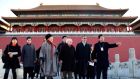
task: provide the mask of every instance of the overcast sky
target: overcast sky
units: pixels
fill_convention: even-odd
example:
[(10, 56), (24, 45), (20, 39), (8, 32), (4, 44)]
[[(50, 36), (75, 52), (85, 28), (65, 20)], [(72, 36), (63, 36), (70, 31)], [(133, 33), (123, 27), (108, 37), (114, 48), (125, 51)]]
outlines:
[(99, 5), (106, 8), (117, 9), (121, 9), (119, 8), (124, 9), (129, 8), (128, 12), (123, 16), (136, 16), (140, 17), (140, 8), (139, 10), (140, 5), (140, 1), (138, 0), (0, 0), (0, 18), (1, 20), (1, 16), (9, 17), (9, 16), (13, 17), (11, 16), (16, 16), (9, 10), (12, 9), (28, 9), (36, 7), (40, 5), (40, 3), (43, 3), (45, 5), (73, 5), (71, 4), (78, 5), (96, 5), (96, 3), (97, 3), (101, 4)]

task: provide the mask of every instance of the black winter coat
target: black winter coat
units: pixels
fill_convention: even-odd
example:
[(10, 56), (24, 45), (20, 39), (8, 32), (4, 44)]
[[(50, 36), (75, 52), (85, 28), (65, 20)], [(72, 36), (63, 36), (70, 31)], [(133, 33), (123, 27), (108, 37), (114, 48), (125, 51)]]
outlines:
[(76, 49), (76, 61), (77, 59), (76, 67), (77, 67), (75, 71), (76, 72), (80, 74), (81, 75), (86, 75), (87, 73), (88, 65), (88, 61), (90, 61), (90, 58), (91, 48), (90, 44), (86, 43), (85, 46), (84, 46), (82, 42), (81, 42), (77, 44)]
[(60, 56), (59, 56), (61, 52), (62, 49), (63, 51), (63, 46), (67, 44), (63, 42), (61, 42), (58, 46), (57, 48), (58, 52), (58, 58), (60, 61)]
[[(108, 53), (109, 48), (113, 48), (119, 46), (117, 45), (114, 43), (115, 44), (110, 44), (107, 42), (101, 42), (103, 43), (99, 42), (95, 44), (94, 49), (92, 55), (92, 59), (97, 59), (97, 67), (108, 67), (109, 66)], [(101, 51), (101, 47), (103, 47), (103, 51)]]
[[(19, 45), (14, 46), (10, 45), (7, 45), (5, 50), (4, 51), (4, 55), (5, 53), (6, 60), (4, 64), (3, 68), (12, 68), (13, 69), (20, 68), (19, 58), (17, 58), (21, 56), (21, 49)], [(12, 56), (14, 57), (10, 58), (8, 52), (15, 52), (19, 53), (15, 55)]]
[(65, 46), (64, 44), (62, 48), (59, 56), (60, 60), (62, 60), (62, 67), (61, 71), (74, 71), (75, 61), (75, 48), (71, 45), (72, 46), (68, 46), (66, 43)]

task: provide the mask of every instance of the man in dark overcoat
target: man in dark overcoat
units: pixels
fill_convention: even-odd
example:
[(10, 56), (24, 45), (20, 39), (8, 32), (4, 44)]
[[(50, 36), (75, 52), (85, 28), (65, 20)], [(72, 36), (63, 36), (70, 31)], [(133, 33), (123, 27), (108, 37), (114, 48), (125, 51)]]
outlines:
[(31, 79), (35, 78), (34, 77), (34, 73), (33, 73), (36, 60), (36, 54), (34, 45), (32, 43), (32, 38), (30, 37), (28, 37), (26, 38), (27, 44), (24, 45), (22, 49), (22, 53), (21, 60), (23, 64), (23, 72), (24, 70), (23, 75), (23, 79), (27, 79), (27, 75), (28, 73), (30, 78), (31, 76)]
[(81, 42), (77, 44), (76, 49), (76, 58), (77, 64), (76, 62), (77, 66), (76, 71), (78, 73), (79, 77), (79, 79), (84, 78), (82, 79), (86, 79), (85, 78), (87, 74), (88, 65), (88, 61), (90, 61), (90, 58), (91, 48), (90, 44), (87, 43), (87, 38), (88, 37), (84, 36), (83, 35), (82, 40)]
[(100, 79), (101, 74), (102, 72), (102, 76), (103, 78), (102, 79), (107, 79), (107, 71), (109, 66), (108, 53), (109, 48), (119, 47), (118, 46), (122, 44), (120, 42), (112, 44), (108, 44), (110, 43), (104, 41), (105, 38), (104, 37), (101, 33), (98, 37), (99, 41), (99, 42), (94, 45), (94, 49), (92, 55), (92, 60), (96, 61), (97, 63), (96, 67), (98, 68), (96, 69), (97, 75), (97, 79)]
[[(65, 49), (63, 47), (66, 43), (67, 36), (62, 36), (62, 42), (59, 43), (57, 48), (58, 54), (59, 63), (58, 66), (58, 75), (61, 75), (62, 79), (63, 77), (63, 73), (61, 72), (62, 62), (60, 58), (60, 54), (61, 54), (63, 49)], [(60, 72), (62, 73), (59, 73)]]

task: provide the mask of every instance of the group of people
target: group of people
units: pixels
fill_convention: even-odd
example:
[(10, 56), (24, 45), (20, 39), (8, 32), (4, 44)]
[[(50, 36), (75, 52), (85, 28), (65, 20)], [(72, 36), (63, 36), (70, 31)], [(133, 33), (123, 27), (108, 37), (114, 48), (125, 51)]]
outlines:
[(5, 55), (6, 59), (5, 61), (4, 59), (4, 65), (5, 71), (4, 78), (2, 79), (8, 79), (9, 70), (12, 69), (13, 79), (17, 79), (16, 69), (19, 68), (20, 68), (20, 63), (24, 64), (23, 65), (23, 79), (27, 79), (27, 77), (33, 79), (34, 79), (35, 75), (35, 73), (37, 73), (36, 77), (38, 77), (38, 73), (40, 75), (40, 79), (45, 79), (47, 76), (47, 79), (54, 79), (52, 78), (60, 74), (61, 78), (64, 79), (95, 79), (95, 74), (97, 78), (98, 79), (100, 79), (102, 73), (102, 79), (107, 79), (107, 71), (109, 66), (108, 53), (108, 49), (110, 48), (117, 47), (121, 45), (121, 43), (119, 42), (113, 44), (109, 44), (109, 43), (104, 41), (105, 38), (104, 37), (102, 34), (98, 35), (99, 42), (98, 42), (94, 45), (87, 43), (87, 38), (88, 37), (84, 36), (81, 38), (81, 42), (76, 45), (76, 47), (73, 46), (73, 41), (71, 38), (67, 36), (63, 36), (62, 38), (62, 42), (58, 45), (56, 46), (53, 41), (53, 35), (49, 34), (48, 33), (45, 37), (45, 41), (43, 43), (38, 49), (39, 50), (35, 50), (35, 46), (32, 43), (32, 39), (31, 37), (27, 37), (26, 40), (27, 42), (23, 47), (21, 51), (21, 47), (18, 45), (18, 41), (16, 37), (13, 37), (11, 40), (10, 44), (7, 45), (4, 51), (3, 55)]

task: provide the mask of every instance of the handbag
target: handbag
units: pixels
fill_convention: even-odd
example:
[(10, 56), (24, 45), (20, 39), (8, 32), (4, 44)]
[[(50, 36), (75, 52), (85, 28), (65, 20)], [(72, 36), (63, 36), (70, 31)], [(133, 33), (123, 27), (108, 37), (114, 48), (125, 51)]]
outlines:
[(7, 58), (5, 54), (4, 55), (3, 53), (1, 58), (3, 63), (6, 63)]
[[(7, 55), (6, 57), (5, 53), (3, 53), (1, 58), (3, 63), (6, 63), (7, 61)], [(8, 52), (9, 50), (9, 45), (8, 47)]]

